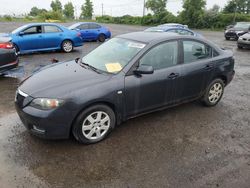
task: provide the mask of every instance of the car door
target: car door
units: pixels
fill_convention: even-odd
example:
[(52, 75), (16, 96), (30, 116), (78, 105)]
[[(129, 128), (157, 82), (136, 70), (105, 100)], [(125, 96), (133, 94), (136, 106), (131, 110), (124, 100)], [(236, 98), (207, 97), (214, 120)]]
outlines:
[(168, 42), (165, 42), (154, 47), (149, 50), (138, 62), (138, 66), (145, 65), (151, 65), (154, 69), (154, 74), (143, 74), (140, 76), (133, 74), (125, 76), (125, 96), (126, 112), (128, 116), (132, 116), (141, 113), (161, 107), (173, 103), (176, 99), (176, 90), (178, 93), (178, 88), (177, 86), (179, 81), (180, 67), (178, 64), (178, 41), (172, 41)]
[(23, 30), (20, 32), (19, 33), (17, 37), (17, 44), (20, 50), (23, 51), (32, 50), (36, 50), (41, 48), (41, 44), (43, 40), (42, 35), (42, 29), (41, 25), (36, 25), (38, 26), (32, 26)]
[(192, 40), (185, 40), (187, 39), (183, 40), (183, 48), (182, 53), (183, 51), (183, 57), (181, 69), (181, 83), (182, 87), (180, 99), (185, 100), (186, 100), (198, 97), (202, 94), (211, 80), (213, 76), (214, 68), (214, 63), (212, 59), (212, 56), (213, 52), (212, 48), (204, 43), (198, 41)]
[(42, 34), (43, 40), (41, 44), (42, 48), (44, 49), (55, 48), (60, 47), (60, 46), (62, 42), (63, 35), (63, 31), (58, 27), (53, 25), (44, 25), (43, 28), (43, 32)]
[(89, 25), (88, 23), (84, 23), (80, 25), (76, 28), (80, 30), (81, 36), (84, 40), (90, 40)]
[(97, 39), (99, 35), (101, 30), (100, 31), (101, 27), (101, 26), (97, 24), (93, 23), (89, 23), (89, 35), (90, 39), (95, 40)]

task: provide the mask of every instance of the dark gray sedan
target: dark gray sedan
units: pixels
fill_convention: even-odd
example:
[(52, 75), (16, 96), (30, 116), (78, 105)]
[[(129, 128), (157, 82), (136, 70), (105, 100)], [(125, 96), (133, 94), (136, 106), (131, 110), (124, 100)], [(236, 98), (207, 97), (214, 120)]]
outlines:
[(232, 52), (223, 50), (205, 39), (188, 36), (181, 36), (170, 33), (137, 32), (119, 36), (108, 41), (97, 48), (81, 59), (64, 63), (54, 64), (39, 71), (22, 83), (18, 88), (15, 101), (17, 111), (23, 123), (31, 133), (44, 138), (68, 138), (71, 132), (80, 143), (95, 143), (105, 138), (116, 125), (128, 119), (147, 113), (199, 99), (207, 106), (214, 106), (221, 100), (225, 87), (234, 77), (234, 61)]

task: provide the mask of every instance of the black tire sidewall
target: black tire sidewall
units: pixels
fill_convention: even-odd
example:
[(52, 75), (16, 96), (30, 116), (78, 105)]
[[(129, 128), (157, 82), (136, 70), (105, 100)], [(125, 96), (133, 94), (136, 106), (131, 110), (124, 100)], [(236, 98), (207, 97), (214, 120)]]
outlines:
[(105, 42), (105, 38), (106, 39), (104, 34), (100, 34), (98, 37), (98, 41), (101, 42)]
[[(107, 105), (103, 105), (102, 104), (98, 105), (95, 105), (88, 108), (84, 110), (84, 111), (80, 113), (75, 122), (72, 129), (72, 132), (77, 141), (81, 142), (79, 143), (90, 144), (96, 143), (98, 142), (105, 139), (108, 135), (114, 128), (116, 123), (116, 119), (114, 111), (109, 107)], [(102, 111), (108, 114), (110, 118), (110, 127), (109, 129), (104, 136), (100, 138), (95, 140), (90, 140), (83, 135), (82, 130), (82, 124), (85, 118), (92, 113), (96, 111)]]
[[(224, 84), (223, 80), (219, 79), (216, 79), (212, 81), (209, 85), (206, 91), (205, 95), (204, 95), (202, 100), (204, 104), (205, 105), (209, 107), (211, 107), (217, 105), (220, 101), (224, 93), (225, 82)], [(209, 92), (211, 88), (214, 84), (217, 84), (215, 83), (220, 83), (222, 86), (222, 93), (219, 99), (216, 103), (212, 103), (210, 102), (208, 96), (209, 98)]]
[[(61, 48), (63, 52), (68, 53), (72, 52), (74, 48), (73, 43), (72, 41), (68, 40), (64, 40), (62, 43)], [(70, 42), (72, 46), (72, 47), (71, 51), (65, 51), (64, 46), (63, 48), (65, 42), (66, 43), (67, 42)]]

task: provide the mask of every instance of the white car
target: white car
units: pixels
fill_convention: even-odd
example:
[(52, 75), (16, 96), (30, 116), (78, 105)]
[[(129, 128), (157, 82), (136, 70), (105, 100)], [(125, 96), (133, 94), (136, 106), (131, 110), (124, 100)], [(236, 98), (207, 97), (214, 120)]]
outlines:
[(239, 49), (245, 48), (249, 48), (250, 50), (250, 32), (249, 32), (245, 34), (241, 36), (240, 36), (237, 42), (237, 45)]

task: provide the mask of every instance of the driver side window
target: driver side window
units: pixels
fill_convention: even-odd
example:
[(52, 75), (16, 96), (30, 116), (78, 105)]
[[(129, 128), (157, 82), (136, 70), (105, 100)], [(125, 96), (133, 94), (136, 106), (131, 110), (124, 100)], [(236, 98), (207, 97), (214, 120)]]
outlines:
[(146, 55), (144, 55), (140, 61), (140, 65), (149, 65), (153, 67), (154, 69), (155, 70), (162, 69), (173, 66), (177, 64), (178, 54), (178, 42), (176, 41), (171, 41), (173, 42), (168, 42), (164, 43), (152, 48)]
[(34, 26), (32, 27), (31, 27), (23, 31), (23, 32), (25, 35), (38, 34), (42, 33), (42, 27), (40, 26)]

